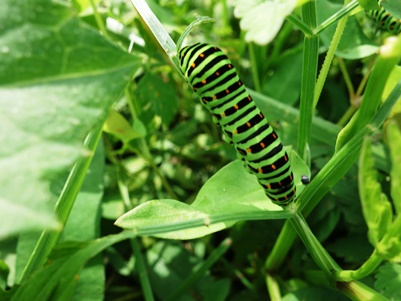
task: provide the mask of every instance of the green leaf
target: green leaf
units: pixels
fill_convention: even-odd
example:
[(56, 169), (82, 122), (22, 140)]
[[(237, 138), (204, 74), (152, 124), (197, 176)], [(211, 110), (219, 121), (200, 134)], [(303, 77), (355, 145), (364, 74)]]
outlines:
[(104, 131), (111, 134), (115, 136), (122, 141), (125, 142), (138, 138), (146, 136), (146, 129), (141, 122), (137, 119), (135, 119), (135, 128), (131, 126), (127, 120), (121, 114), (114, 110), (110, 110), (109, 115), (107, 118), (103, 127)]
[(375, 10), (379, 9), (378, 2), (377, 0), (359, 0), (358, 2), (361, 6), (363, 9), (368, 10)]
[(153, 73), (146, 73), (140, 81), (139, 80), (137, 91), (143, 112), (147, 115), (143, 116), (141, 114), (142, 120), (145, 118), (153, 119), (155, 114), (161, 117), (163, 124), (169, 126), (178, 110), (177, 94), (171, 85), (165, 82)]
[(174, 239), (190, 239), (200, 237), (230, 227), (236, 222), (242, 220), (277, 219), (289, 217), (293, 214), (270, 202), (254, 176), (246, 172), (241, 161), (234, 161), (220, 170), (202, 187), (192, 205), (187, 204), (174, 200), (153, 200), (142, 204), (120, 217), (115, 224), (126, 229), (132, 229), (137, 235), (151, 235), (159, 237)]
[(61, 175), (69, 171), (74, 163), (79, 157), (92, 155), (82, 149), (82, 142), (88, 133), (95, 125), (104, 120), (111, 104), (121, 93), (138, 65), (137, 60), (106, 40), (97, 32), (73, 16), (71, 8), (58, 2), (51, 2), (44, 0), (5, 0), (0, 2), (0, 62), (0, 139), (2, 143), (0, 147), (0, 170), (8, 172), (0, 172), (0, 219), (3, 223), (0, 232), (0, 238), (25, 231), (37, 231), (45, 228), (59, 229), (51, 207), (60, 192), (52, 190)]
[(382, 0), (381, 2), (380, 0), (380, 5), (392, 16), (393, 16), (398, 19), (401, 19), (401, 0), (385, 0), (387, 1)]
[[(187, 292), (182, 292), (179, 297), (173, 298), (175, 290), (179, 289), (183, 283), (193, 276), (193, 275), (205, 261), (194, 255), (189, 253), (182, 245), (171, 241), (160, 241), (147, 251), (146, 255), (148, 264), (154, 267), (149, 273), (150, 280), (155, 293), (161, 300), (191, 300), (195, 301), (194, 295), (199, 295), (201, 300), (225, 301), (229, 293), (229, 279), (225, 278), (221, 278), (217, 281), (208, 273), (202, 275), (191, 284), (191, 290)], [(168, 277), (165, 276), (168, 270)]]
[(395, 122), (390, 122), (387, 127), (387, 134), (390, 151), (392, 165), (391, 172), (390, 177), (391, 175), (391, 195), (395, 209), (398, 215), (401, 215), (401, 152), (400, 154), (401, 146), (401, 134), (399, 128)]
[(360, 168), (358, 178), (360, 195), (364, 217), (369, 230), (368, 235), (370, 243), (375, 247), (377, 246), (379, 242), (387, 232), (392, 221), (392, 208), (385, 194), (382, 193), (382, 189), (377, 179), (377, 172), (374, 168), (374, 164), (372, 155), (371, 138), (366, 138), (364, 141), (361, 152), (359, 163)]
[(376, 276), (376, 281), (374, 285), (375, 289), (386, 297), (390, 300), (401, 300), (401, 289), (400, 291), (401, 283), (401, 265), (394, 263), (387, 263), (378, 269), (379, 271)]

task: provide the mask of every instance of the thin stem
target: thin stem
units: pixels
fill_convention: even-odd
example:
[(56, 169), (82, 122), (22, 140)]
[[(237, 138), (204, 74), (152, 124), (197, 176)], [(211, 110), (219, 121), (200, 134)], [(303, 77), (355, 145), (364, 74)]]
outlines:
[(316, 35), (320, 34), (323, 31), (348, 14), (354, 9), (358, 7), (359, 4), (357, 0), (352, 0), (351, 2), (346, 5), (339, 11), (331, 16), (326, 20), (324, 21), (318, 26), (314, 29), (313, 33)]
[(253, 43), (249, 43), (249, 49), (251, 62), (252, 68), (251, 67), (252, 72), (253, 82), (254, 82), (255, 90), (259, 92), (261, 91), (261, 87), (260, 83), (258, 65), (259, 67), (259, 65), (256, 59), (255, 51), (255, 47)]
[(369, 258), (359, 269), (355, 270), (346, 270), (336, 271), (335, 273), (335, 277), (337, 281), (347, 282), (363, 278), (373, 273), (383, 260), (381, 256), (380, 257), (375, 249), (372, 254)]
[(145, 301), (153, 301), (154, 299), (152, 290), (148, 276), (147, 270), (146, 268), (145, 261), (141, 252), (139, 243), (137, 239), (138, 238), (134, 238), (130, 241), (136, 260), (136, 269), (137, 269)]
[(94, 15), (96, 23), (101, 31), (105, 37), (109, 38), (109, 35), (102, 18), (101, 17), (97, 9), (97, 7), (94, 1), (95, 0), (90, 0), (90, 3), (92, 8), (94, 12)]
[(285, 18), (295, 26), (299, 28), (304, 34), (306, 36), (313, 36), (314, 34), (312, 29), (294, 14), (292, 14), (288, 16)]
[(330, 68), (331, 64), (340, 41), (346, 25), (348, 20), (348, 15), (345, 15), (338, 23), (329, 48), (326, 55), (323, 65), (319, 74), (315, 88), (314, 101), (313, 106), (315, 109), (320, 96)]

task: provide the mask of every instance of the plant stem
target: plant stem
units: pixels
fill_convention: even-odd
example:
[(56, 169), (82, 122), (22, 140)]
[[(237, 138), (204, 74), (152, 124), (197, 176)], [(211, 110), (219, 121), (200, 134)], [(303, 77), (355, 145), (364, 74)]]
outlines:
[(281, 294), (279, 286), (276, 280), (272, 275), (268, 274), (266, 276), (266, 283), (269, 294), (270, 300), (273, 301), (281, 301)]
[(251, 62), (252, 68), (251, 67), (252, 72), (253, 82), (254, 82), (255, 90), (259, 92), (261, 91), (261, 87), (260, 83), (258, 65), (259, 65), (256, 59), (254, 43), (249, 43), (249, 49)]
[[(298, 152), (302, 158), (306, 160), (309, 156), (307, 151), (310, 138), (310, 134), (313, 112), (313, 103), (317, 71), (318, 53), (318, 36), (305, 36), (304, 41), (303, 63), (302, 70), (301, 95), (300, 98), (300, 123), (298, 131)], [(302, 17), (305, 24), (311, 28), (315, 28), (317, 22), (316, 11), (316, 1), (309, 1), (302, 6)]]
[(340, 41), (342, 35), (348, 20), (348, 15), (345, 15), (338, 23), (329, 48), (326, 55), (325, 60), (319, 74), (315, 88), (313, 107), (314, 109), (316, 106), (318, 101), (329, 71), (331, 64)]
[(373, 272), (380, 264), (383, 260), (381, 256), (380, 257), (375, 249), (374, 251), (367, 261), (358, 269), (356, 270), (346, 270), (336, 271), (335, 273), (335, 277), (337, 281), (346, 282), (363, 278), (373, 273)]
[(352, 300), (357, 301), (364, 301), (368, 300), (371, 301), (388, 301), (388, 299), (366, 285), (358, 281), (353, 281), (351, 282), (338, 282), (337, 285), (337, 289)]

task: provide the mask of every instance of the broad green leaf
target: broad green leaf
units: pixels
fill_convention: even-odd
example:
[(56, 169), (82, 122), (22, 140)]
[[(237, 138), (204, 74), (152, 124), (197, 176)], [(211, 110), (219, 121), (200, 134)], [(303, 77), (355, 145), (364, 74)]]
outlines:
[(246, 172), (241, 161), (236, 161), (224, 167), (209, 180), (201, 189), (192, 205), (187, 204), (174, 200), (153, 200), (142, 204), (123, 215), (114, 223), (118, 226), (132, 230), (139, 235), (151, 235), (165, 238), (178, 239), (190, 239), (203, 236), (226, 228), (241, 220), (278, 219), (291, 217), (292, 213), (270, 202), (254, 176)]
[(380, 5), (389, 13), (393, 16), (398, 19), (401, 19), (401, 0), (388, 0), (384, 1), (380, 1)]
[(390, 300), (401, 300), (401, 289), (400, 291), (401, 283), (401, 265), (394, 263), (387, 263), (381, 267), (376, 275), (376, 281), (374, 287), (377, 291), (381, 293)]
[[(237, 0), (235, 5), (234, 14), (236, 17), (241, 19), (240, 24), (241, 29), (246, 31), (245, 38), (246, 42), (254, 42), (260, 45), (265, 45), (272, 41), (280, 29), (285, 19), (295, 8), (297, 4), (297, 0), (270, 0), (266, 1), (258, 0)], [(268, 28), (266, 31), (266, 20), (268, 20)]]
[(122, 141), (125, 142), (138, 138), (146, 136), (146, 130), (140, 121), (136, 119), (136, 129), (130, 125), (128, 121), (121, 114), (116, 111), (112, 109), (110, 111), (103, 128), (104, 131), (111, 134), (115, 136)]
[(38, 300), (50, 300), (54, 301), (65, 300), (66, 290), (71, 291), (77, 280), (76, 276), (80, 271), (85, 263), (91, 258), (98, 254), (108, 247), (123, 240), (134, 237), (132, 233), (124, 232), (119, 234), (105, 237), (85, 244), (61, 245), (58, 250), (59, 257), (54, 259), (50, 264), (35, 273), (32, 277), (28, 279), (15, 289), (16, 291), (11, 300), (16, 301), (31, 301), (33, 295)]
[(52, 212), (52, 205), (60, 191), (60, 176), (68, 172), (79, 157), (92, 155), (81, 148), (84, 138), (93, 127), (104, 120), (112, 103), (120, 95), (134, 71), (138, 67), (137, 60), (106, 40), (97, 32), (74, 17), (72, 9), (61, 2), (51, 2), (44, 0), (5, 0), (0, 2), (0, 126), (0, 139), (2, 143), (0, 147), (0, 170), (7, 171), (0, 173), (0, 219), (2, 223), (0, 237), (5, 237), (28, 230), (33, 231), (48, 228), (59, 229)]
[[(160, 300), (192, 300), (194, 301), (198, 299), (212, 301), (225, 301), (229, 293), (229, 282), (227, 278), (221, 278), (217, 280), (208, 273), (199, 276), (190, 286), (190, 291), (181, 291), (180, 297), (172, 298), (177, 289), (182, 289), (182, 284), (192, 277), (201, 266), (206, 262), (200, 258), (189, 253), (182, 244), (178, 244), (172, 241), (161, 241), (154, 244), (146, 253), (147, 263), (154, 268), (149, 273), (149, 277), (154, 291)], [(194, 295), (200, 297), (195, 299)], [(165, 276), (168, 272), (168, 277)]]
[(392, 165), (391, 172), (390, 177), (391, 175), (391, 194), (394, 206), (396, 211), (398, 215), (401, 215), (401, 134), (399, 128), (395, 122), (388, 123), (387, 132), (388, 142), (390, 150), (391, 159)]
[(379, 242), (388, 230), (392, 220), (392, 210), (391, 205), (382, 190), (380, 184), (377, 180), (377, 172), (374, 168), (371, 145), (371, 138), (366, 138), (363, 144), (360, 157), (359, 164), (360, 168), (358, 178), (360, 195), (364, 217), (369, 230), (368, 235), (370, 243), (376, 247)]

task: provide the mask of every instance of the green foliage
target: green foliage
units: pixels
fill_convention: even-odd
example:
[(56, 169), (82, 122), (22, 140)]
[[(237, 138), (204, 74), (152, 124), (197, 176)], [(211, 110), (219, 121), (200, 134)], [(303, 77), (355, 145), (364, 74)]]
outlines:
[[(1, 0), (0, 5), (0, 129), (0, 300), (221, 300), (400, 300), (401, 212), (400, 53), (401, 39), (379, 32), (360, 10), (377, 8), (377, 1), (346, 1), (345, 5), (324, 0), (310, 1), (241, 1), (233, 8), (228, 1), (146, 1), (155, 15), (151, 23), (140, 8), (148, 7), (144, 1), (132, 0), (142, 17), (138, 18), (130, 1), (93, 1)], [(223, 141), (222, 134), (178, 72), (175, 42), (194, 19), (194, 13), (214, 18), (214, 22), (193, 26), (183, 44), (203, 41), (218, 45), (231, 58), (253, 99), (288, 148), (297, 189), (297, 201), (284, 208), (271, 204), (254, 177), (245, 171), (232, 146)], [(395, 14), (399, 13), (399, 0), (389, 0), (379, 4)], [(305, 186), (300, 181), (302, 175), (311, 177), (311, 183)]]

